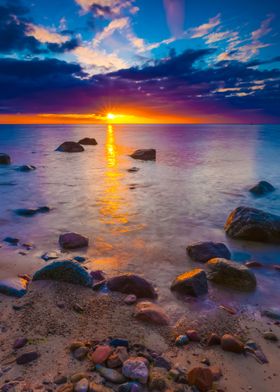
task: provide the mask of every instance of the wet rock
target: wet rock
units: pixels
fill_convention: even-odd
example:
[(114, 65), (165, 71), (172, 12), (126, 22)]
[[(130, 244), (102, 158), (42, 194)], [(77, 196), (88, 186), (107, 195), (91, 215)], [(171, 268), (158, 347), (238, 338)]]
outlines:
[(138, 172), (140, 169), (136, 167), (131, 167), (133, 168), (129, 168), (127, 171), (130, 173)]
[(217, 259), (212, 259), (207, 262), (207, 267), (208, 265), (210, 271), (208, 275), (208, 279), (216, 283), (235, 289), (242, 291), (253, 291), (256, 287), (256, 280), (255, 276), (252, 271), (245, 266), (232, 261), (224, 259), (216, 258)]
[(212, 373), (211, 372), (208, 368), (198, 367), (193, 367), (188, 373), (188, 383), (195, 386), (202, 392), (206, 392), (212, 389), (213, 379)]
[(16, 278), (9, 278), (1, 280), (0, 281), (0, 293), (10, 296), (17, 297), (21, 297), (27, 293), (28, 280), (17, 277), (14, 277)]
[(67, 377), (63, 375), (59, 375), (54, 378), (54, 383), (57, 385), (66, 384), (67, 382)]
[(133, 159), (144, 160), (146, 161), (149, 160), (155, 161), (156, 159), (156, 150), (154, 149), (141, 149), (137, 150), (133, 153), (130, 155)]
[(124, 303), (128, 305), (132, 305), (136, 303), (137, 302), (137, 298), (136, 295), (132, 294), (128, 295), (127, 295), (124, 300)]
[(80, 145), (96, 145), (98, 144), (95, 138), (91, 138), (87, 137), (82, 139), (78, 142)]
[(163, 368), (167, 370), (170, 370), (171, 368), (171, 363), (163, 357), (161, 356), (154, 358), (154, 366), (159, 368)]
[(11, 159), (9, 155), (4, 153), (0, 153), (0, 165), (7, 165), (11, 164)]
[(90, 272), (90, 276), (91, 276), (94, 282), (103, 281), (105, 281), (105, 277), (104, 272), (100, 270), (95, 270), (97, 271), (92, 271)]
[(197, 242), (199, 243), (192, 244), (187, 247), (187, 252), (190, 257), (193, 261), (205, 263), (210, 259), (219, 257), (220, 258), (230, 259), (231, 258), (231, 254), (229, 250), (226, 246), (226, 245), (222, 243), (206, 242)]
[(138, 381), (143, 384), (146, 384), (148, 380), (149, 372), (147, 365), (147, 361), (146, 358), (140, 357), (133, 357), (125, 361), (122, 368), (122, 372), (124, 376), (128, 378), (133, 380)]
[(83, 152), (84, 150), (83, 146), (78, 143), (71, 141), (67, 141), (63, 143), (55, 150), (61, 152), (74, 153), (79, 152)]
[(278, 337), (273, 332), (269, 331), (265, 332), (263, 335), (264, 339), (276, 342), (277, 340), (278, 342)]
[(263, 264), (257, 261), (249, 261), (245, 263), (245, 266), (248, 268), (258, 268), (263, 267)]
[(221, 341), (221, 346), (224, 351), (228, 351), (236, 353), (242, 353), (244, 350), (244, 344), (236, 337), (229, 334), (226, 334), (222, 336)]
[(87, 247), (89, 243), (89, 239), (86, 237), (77, 233), (71, 232), (70, 232), (60, 235), (59, 240), (59, 242), (62, 248), (67, 249), (74, 249), (78, 248)]
[(39, 358), (39, 354), (35, 351), (31, 352), (28, 352), (21, 355), (16, 358), (16, 363), (20, 365), (23, 365), (34, 361), (38, 359)]
[(260, 182), (250, 189), (249, 191), (256, 196), (262, 196), (266, 194), (274, 191), (275, 189), (269, 182), (265, 181), (260, 181)]
[(201, 339), (197, 331), (195, 330), (188, 330), (187, 329), (186, 334), (190, 341), (196, 342), (200, 342)]
[(68, 383), (63, 385), (62, 385), (55, 391), (60, 392), (73, 392), (74, 387), (73, 384)]
[(47, 252), (42, 255), (41, 258), (46, 261), (52, 260), (56, 259), (60, 257), (60, 254), (58, 252), (52, 251), (51, 252)]
[(122, 365), (129, 357), (126, 347), (120, 347), (122, 346), (118, 347), (117, 347), (113, 353), (110, 356), (107, 361), (107, 366), (110, 368), (116, 368), (122, 366)]
[(207, 294), (208, 290), (208, 287), (206, 273), (201, 269), (195, 269), (180, 275), (176, 277), (171, 286), (171, 290), (187, 295), (196, 296)]
[(91, 353), (90, 357), (93, 363), (97, 364), (101, 364), (105, 362), (113, 352), (113, 348), (107, 345), (100, 345), (99, 347), (98, 345), (93, 353)]
[(213, 379), (213, 381), (218, 381), (222, 376), (222, 372), (219, 366), (215, 365), (214, 366), (210, 366), (209, 369), (211, 371)]
[(85, 358), (87, 355), (89, 351), (89, 349), (87, 347), (83, 346), (78, 348), (74, 351), (73, 355), (74, 357), (74, 358), (81, 361), (81, 360), (85, 359)]
[(280, 243), (280, 217), (257, 209), (246, 207), (238, 207), (232, 212), (227, 219), (225, 226), (225, 230), (227, 235), (232, 238), (236, 239), (240, 239), (254, 241), (273, 243)]
[(63, 261), (55, 261), (39, 270), (34, 274), (33, 279), (34, 281), (39, 280), (53, 280), (62, 281), (74, 284), (78, 284), (84, 286), (89, 286), (91, 283), (91, 279), (87, 271), (81, 266), (79, 264), (69, 260)]
[(116, 347), (120, 347), (120, 346), (124, 347), (128, 347), (129, 345), (129, 343), (127, 339), (117, 338), (110, 340), (110, 346)]
[(124, 273), (126, 274), (119, 275), (109, 279), (107, 283), (108, 289), (112, 291), (116, 291), (127, 294), (133, 294), (140, 298), (151, 298), (153, 299), (157, 297), (155, 290), (151, 283), (146, 280), (138, 275), (133, 274), (129, 273)]
[(87, 392), (89, 387), (89, 381), (85, 378), (84, 378), (79, 381), (78, 381), (74, 387), (74, 391), (77, 392)]
[(23, 337), (19, 338), (18, 338), (14, 341), (13, 348), (14, 349), (18, 349), (23, 347), (27, 344), (28, 340), (27, 338)]
[(86, 261), (87, 260), (86, 257), (80, 256), (76, 256), (72, 259), (80, 263), (82, 263)]
[(154, 367), (151, 371), (149, 377), (149, 389), (153, 391), (153, 390), (158, 391), (163, 391), (166, 389), (167, 385), (166, 378), (167, 380), (167, 372), (166, 370), (162, 368), (158, 368)]
[(50, 211), (50, 207), (46, 206), (42, 206), (44, 207), (32, 208), (30, 208), (16, 209), (15, 212), (18, 216), (30, 217), (35, 215), (39, 213), (46, 213)]
[(221, 341), (221, 340), (220, 336), (215, 333), (210, 333), (212, 334), (208, 337), (207, 342), (207, 346), (220, 345)]
[(178, 346), (178, 347), (187, 345), (189, 343), (189, 339), (187, 335), (178, 335), (180, 336), (176, 337), (175, 341), (175, 345)]
[(15, 170), (22, 172), (28, 172), (36, 170), (36, 167), (32, 165), (23, 165), (19, 167)]
[(136, 309), (135, 315), (136, 319), (142, 321), (158, 325), (168, 325), (169, 323), (169, 319), (168, 317), (162, 308), (157, 305), (150, 302), (141, 302), (137, 304)]
[(7, 237), (2, 241), (6, 242), (11, 245), (18, 245), (18, 244), (20, 240), (17, 238), (11, 237)]
[(280, 320), (280, 311), (277, 310), (279, 309), (275, 309), (272, 308), (268, 309), (264, 309), (262, 312), (262, 316), (265, 316), (271, 318), (271, 319)]
[(117, 371), (113, 369), (109, 369), (105, 367), (100, 365), (96, 365), (96, 370), (108, 381), (113, 382), (111, 383), (121, 384), (125, 382), (125, 379), (123, 375)]

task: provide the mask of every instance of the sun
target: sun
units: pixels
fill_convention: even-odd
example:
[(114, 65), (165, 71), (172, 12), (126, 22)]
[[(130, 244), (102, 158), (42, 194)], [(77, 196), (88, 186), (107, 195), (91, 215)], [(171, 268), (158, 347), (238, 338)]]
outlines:
[(116, 115), (112, 113), (107, 113), (107, 116), (106, 116), (108, 120), (114, 120), (116, 117)]

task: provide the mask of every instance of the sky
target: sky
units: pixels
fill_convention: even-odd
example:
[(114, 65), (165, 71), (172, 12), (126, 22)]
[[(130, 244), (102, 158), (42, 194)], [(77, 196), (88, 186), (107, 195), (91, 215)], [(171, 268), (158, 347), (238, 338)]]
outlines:
[(101, 123), (108, 119), (107, 113), (111, 113), (110, 122), (206, 123), (280, 123), (280, 0), (233, 0), (67, 0), (0, 0), (0, 123)]

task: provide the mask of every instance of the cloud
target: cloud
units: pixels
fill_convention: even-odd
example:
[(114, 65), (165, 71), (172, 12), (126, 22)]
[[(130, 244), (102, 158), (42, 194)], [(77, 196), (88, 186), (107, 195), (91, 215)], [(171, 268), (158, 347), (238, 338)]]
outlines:
[(108, 24), (105, 28), (94, 37), (94, 46), (99, 46), (100, 42), (106, 39), (111, 36), (114, 32), (118, 30), (122, 30), (130, 26), (130, 22), (128, 17), (125, 17), (121, 18), (115, 19)]
[(274, 15), (269, 15), (261, 24), (260, 28), (252, 32), (251, 36), (253, 41), (257, 41), (258, 40), (269, 33), (272, 29), (271, 30), (270, 24), (274, 18)]
[(82, 8), (84, 12), (92, 12), (95, 16), (100, 17), (107, 17), (112, 18), (120, 16), (122, 12), (126, 10), (132, 14), (138, 13), (139, 8), (134, 5), (135, 0), (75, 0), (78, 5)]
[(189, 29), (189, 31), (188, 32), (191, 38), (198, 38), (203, 37), (210, 33), (216, 26), (220, 25), (221, 21), (220, 18), (220, 14), (219, 14), (214, 17), (210, 19), (209, 20), (208, 22), (197, 27)]

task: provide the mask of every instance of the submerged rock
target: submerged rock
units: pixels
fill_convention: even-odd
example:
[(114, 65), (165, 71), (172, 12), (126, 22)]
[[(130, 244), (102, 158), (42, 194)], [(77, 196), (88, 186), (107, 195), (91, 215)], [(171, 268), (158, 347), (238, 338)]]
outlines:
[(15, 213), (20, 216), (29, 217), (33, 216), (39, 213), (46, 213), (50, 211), (50, 207), (46, 206), (42, 206), (44, 207), (33, 208), (29, 208), (19, 209), (15, 210)]
[(196, 296), (207, 294), (208, 290), (207, 278), (204, 270), (200, 269), (194, 269), (194, 270), (187, 272), (176, 277), (171, 286), (171, 290), (187, 295)]
[(9, 155), (4, 153), (0, 153), (0, 164), (3, 165), (9, 165), (11, 163), (11, 159)]
[(150, 160), (155, 161), (156, 159), (156, 150), (154, 149), (140, 149), (138, 150), (137, 150), (133, 153), (130, 156), (135, 159), (142, 160)]
[(18, 245), (18, 244), (20, 240), (17, 238), (11, 237), (7, 237), (3, 239), (3, 241), (9, 243), (11, 245)]
[(209, 368), (197, 367), (193, 367), (188, 373), (188, 383), (195, 386), (202, 392), (206, 392), (212, 389), (213, 380), (213, 376), (211, 371)]
[(56, 261), (49, 264), (44, 267), (36, 272), (33, 277), (33, 281), (40, 280), (54, 280), (66, 282), (74, 284), (78, 284), (84, 286), (89, 286), (91, 283), (91, 278), (87, 271), (79, 264), (74, 262), (70, 260), (66, 260), (62, 261)]
[(69, 249), (74, 249), (78, 248), (87, 247), (89, 243), (89, 239), (86, 237), (77, 233), (71, 232), (70, 232), (60, 235), (59, 240), (59, 242), (62, 248)]
[(83, 146), (78, 143), (71, 141), (67, 141), (63, 143), (56, 149), (56, 151), (72, 153), (81, 152), (85, 151), (84, 150)]
[(190, 257), (193, 261), (205, 263), (209, 260), (213, 258), (217, 258), (217, 257), (229, 259), (231, 258), (231, 254), (229, 250), (226, 246), (226, 245), (222, 243), (206, 242), (197, 242), (199, 243), (192, 244), (187, 247), (187, 252)]
[(280, 217), (269, 213), (267, 213), (261, 210), (247, 207), (238, 207), (232, 212), (227, 219), (225, 226), (225, 231), (228, 236), (235, 239), (239, 239), (272, 243), (280, 243)]
[(9, 278), (1, 280), (0, 281), (0, 293), (10, 296), (19, 297), (21, 297), (26, 294), (27, 290), (28, 282), (26, 279), (25, 279), (17, 277), (13, 278)]
[(148, 380), (149, 372), (147, 365), (147, 359), (142, 357), (133, 357), (125, 361), (122, 368), (122, 372), (124, 376), (128, 378), (133, 380), (138, 381), (143, 384), (146, 384)]
[(153, 324), (160, 325), (168, 325), (169, 323), (169, 319), (168, 317), (162, 308), (157, 305), (150, 302), (139, 302), (136, 307), (136, 311), (135, 315), (136, 319)]
[(266, 194), (274, 191), (275, 189), (271, 184), (266, 181), (260, 181), (260, 182), (249, 190), (252, 193), (257, 196), (262, 196)]
[(235, 289), (242, 291), (250, 291), (255, 289), (257, 284), (255, 276), (253, 272), (245, 266), (232, 261), (220, 258), (214, 258), (216, 259), (209, 260), (207, 264), (210, 270), (208, 274), (208, 279), (216, 283)]
[(146, 280), (138, 275), (133, 274), (129, 273), (126, 273), (110, 278), (107, 283), (109, 290), (114, 291), (120, 292), (126, 294), (133, 294), (140, 298), (151, 298), (153, 299), (157, 297), (155, 290), (151, 283)]
[(221, 346), (224, 351), (228, 351), (236, 353), (242, 353), (244, 350), (244, 345), (240, 340), (240, 339), (236, 337), (229, 334), (226, 334), (222, 336), (221, 341)]
[(95, 138), (91, 138), (88, 137), (84, 138), (78, 141), (80, 142), (77, 142), (81, 145), (96, 145), (98, 144)]
[(22, 172), (28, 172), (36, 170), (36, 167), (32, 165), (23, 165), (19, 167), (15, 170)]

